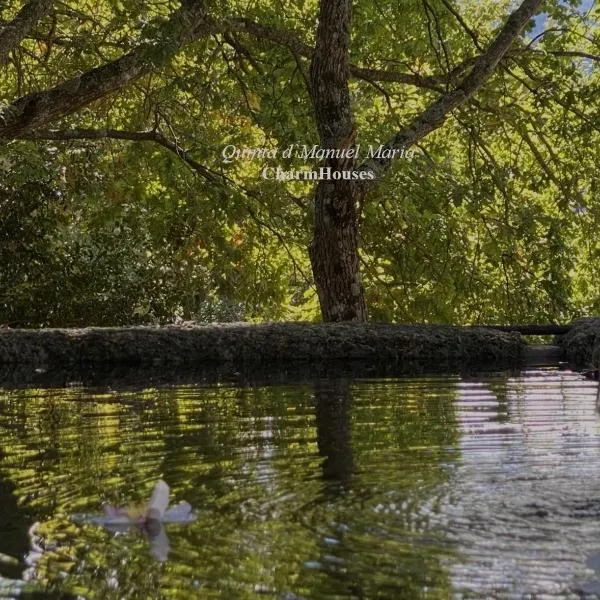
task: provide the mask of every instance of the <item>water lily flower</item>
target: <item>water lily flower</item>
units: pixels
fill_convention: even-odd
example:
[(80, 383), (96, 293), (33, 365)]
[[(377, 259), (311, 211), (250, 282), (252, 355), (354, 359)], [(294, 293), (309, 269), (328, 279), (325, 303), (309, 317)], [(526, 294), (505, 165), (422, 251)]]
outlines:
[(152, 495), (149, 501), (146, 505), (132, 505), (121, 507), (116, 507), (112, 505), (104, 505), (104, 517), (103, 524), (136, 524), (141, 525), (150, 521), (162, 521), (167, 511), (169, 500), (169, 486), (163, 480), (159, 480), (155, 485)]
[(150, 541), (152, 554), (160, 561), (166, 560), (169, 550), (169, 543), (163, 524), (168, 523), (178, 523), (187, 524), (196, 520), (196, 516), (193, 512), (190, 504), (186, 502), (181, 502), (169, 508), (169, 487), (162, 479), (155, 484), (151, 498), (146, 504), (117, 507), (112, 505), (105, 505), (103, 509), (104, 515), (73, 515), (72, 519), (77, 522), (85, 522), (99, 525), (115, 533), (122, 532), (133, 526), (140, 528), (144, 534)]

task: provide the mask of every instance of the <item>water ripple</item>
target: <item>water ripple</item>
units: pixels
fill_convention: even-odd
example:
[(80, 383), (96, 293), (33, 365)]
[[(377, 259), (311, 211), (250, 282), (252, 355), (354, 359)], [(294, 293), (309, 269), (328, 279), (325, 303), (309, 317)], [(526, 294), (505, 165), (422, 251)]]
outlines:
[[(256, 387), (190, 385), (139, 391), (81, 389), (3, 391), (0, 395), (0, 554), (19, 559), (0, 563), (0, 575), (43, 588), (52, 587), (90, 598), (163, 597), (373, 598), (600, 598), (600, 421), (597, 406), (598, 384), (570, 371), (539, 369), (521, 373), (358, 380), (320, 380), (311, 385)], [(151, 541), (136, 529), (116, 535), (92, 525), (72, 523), (70, 514), (99, 511), (102, 503), (143, 502), (158, 477), (168, 480), (175, 500), (186, 500), (195, 507), (199, 519), (190, 526), (168, 526), (168, 562), (151, 562)]]

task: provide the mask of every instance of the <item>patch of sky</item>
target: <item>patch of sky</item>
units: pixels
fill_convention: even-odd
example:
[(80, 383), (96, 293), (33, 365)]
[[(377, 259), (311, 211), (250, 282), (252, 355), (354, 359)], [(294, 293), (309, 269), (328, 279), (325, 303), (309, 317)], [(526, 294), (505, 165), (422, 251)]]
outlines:
[[(565, 6), (571, 6), (574, 10), (582, 15), (584, 15), (591, 10), (594, 4), (595, 0), (581, 0), (574, 7), (573, 3), (566, 0), (564, 0), (560, 3)], [(547, 13), (540, 13), (535, 19), (535, 26), (529, 35), (533, 39), (542, 32), (545, 28), (548, 17)]]

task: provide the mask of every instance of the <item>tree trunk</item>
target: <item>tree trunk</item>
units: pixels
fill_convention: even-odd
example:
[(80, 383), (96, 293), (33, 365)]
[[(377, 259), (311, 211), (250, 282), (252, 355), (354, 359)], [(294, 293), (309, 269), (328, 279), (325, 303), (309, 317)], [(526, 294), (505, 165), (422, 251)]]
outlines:
[(366, 321), (367, 313), (363, 287), (361, 282), (358, 257), (357, 218), (355, 207), (356, 185), (348, 181), (321, 181), (316, 189), (314, 223), (314, 236), (310, 249), (311, 264), (321, 308), (322, 317), (325, 322), (346, 321)]
[[(367, 318), (365, 298), (359, 272), (357, 222), (355, 204), (358, 191), (356, 185), (351, 181), (340, 179), (320, 180), (316, 190), (314, 212), (314, 235), (310, 250), (312, 268), (324, 321), (363, 321)], [(322, 148), (348, 150), (353, 147), (356, 135), (348, 85), (349, 71), (348, 59), (350, 34), (351, 0), (321, 0), (315, 48), (311, 65), (311, 93)], [(332, 172), (354, 169), (354, 160), (347, 157), (330, 158), (327, 163)]]
[[(198, 172), (211, 180), (212, 174), (154, 131), (136, 132), (77, 130), (45, 131), (41, 129), (130, 84), (164, 64), (183, 47), (193, 41), (217, 32), (241, 31), (288, 46), (296, 55), (311, 56), (310, 47), (285, 32), (241, 18), (226, 19), (220, 22), (209, 16), (202, 0), (182, 0), (181, 5), (162, 25), (149, 24), (151, 39), (143, 33), (142, 41), (127, 54), (66, 80), (52, 88), (28, 93), (7, 106), (0, 103), (0, 139), (73, 139), (79, 137), (118, 137), (124, 139), (151, 140), (173, 150)], [(394, 153), (389, 153), (390, 158), (371, 158), (358, 168), (353, 160), (331, 159), (328, 164), (333, 170), (371, 171), (376, 177), (358, 184), (352, 181), (334, 180), (320, 182), (317, 187), (315, 201), (314, 236), (310, 251), (312, 266), (324, 321), (366, 320), (367, 314), (359, 270), (356, 203), (392, 164)], [(320, 0), (319, 22), (311, 65), (310, 89), (322, 149), (349, 149), (354, 145), (355, 131), (348, 85), (350, 67), (348, 55), (350, 39), (351, 0)], [(544, 0), (522, 0), (486, 51), (476, 59), (471, 70), (454, 89), (444, 94), (385, 143), (386, 150), (399, 150), (408, 148), (442, 125), (451, 111), (466, 103), (492, 74), (514, 40), (531, 17), (539, 10)], [(11, 22), (0, 28), (0, 67), (11, 51), (17, 48), (39, 19), (51, 11), (53, 0), (30, 0)], [(378, 79), (438, 89), (438, 85), (451, 80), (444, 76), (426, 77), (354, 66), (351, 72), (371, 82)]]

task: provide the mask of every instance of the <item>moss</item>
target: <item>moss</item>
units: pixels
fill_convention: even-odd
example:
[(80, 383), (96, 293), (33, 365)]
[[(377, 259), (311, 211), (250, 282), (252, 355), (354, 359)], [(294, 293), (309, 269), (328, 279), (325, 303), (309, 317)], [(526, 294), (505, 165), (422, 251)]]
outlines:
[(247, 365), (264, 365), (292, 363), (319, 363), (337, 361), (360, 361), (366, 364), (393, 366), (408, 362), (431, 364), (446, 362), (460, 362), (474, 364), (516, 364), (522, 359), (525, 343), (519, 334), (499, 332), (491, 329), (425, 325), (414, 326), (379, 323), (358, 324), (354, 323), (319, 324), (287, 323), (266, 323), (262, 324), (218, 324), (202, 326), (142, 327), (72, 329), (8, 330), (0, 331), (0, 364), (30, 364), (34, 366), (67, 365), (100, 365), (107, 364), (140, 366), (159, 365), (187, 365), (232, 363)]
[(600, 364), (600, 318), (589, 317), (575, 320), (569, 332), (558, 339), (558, 343), (564, 348), (566, 359), (575, 366), (582, 367), (586, 367)]

